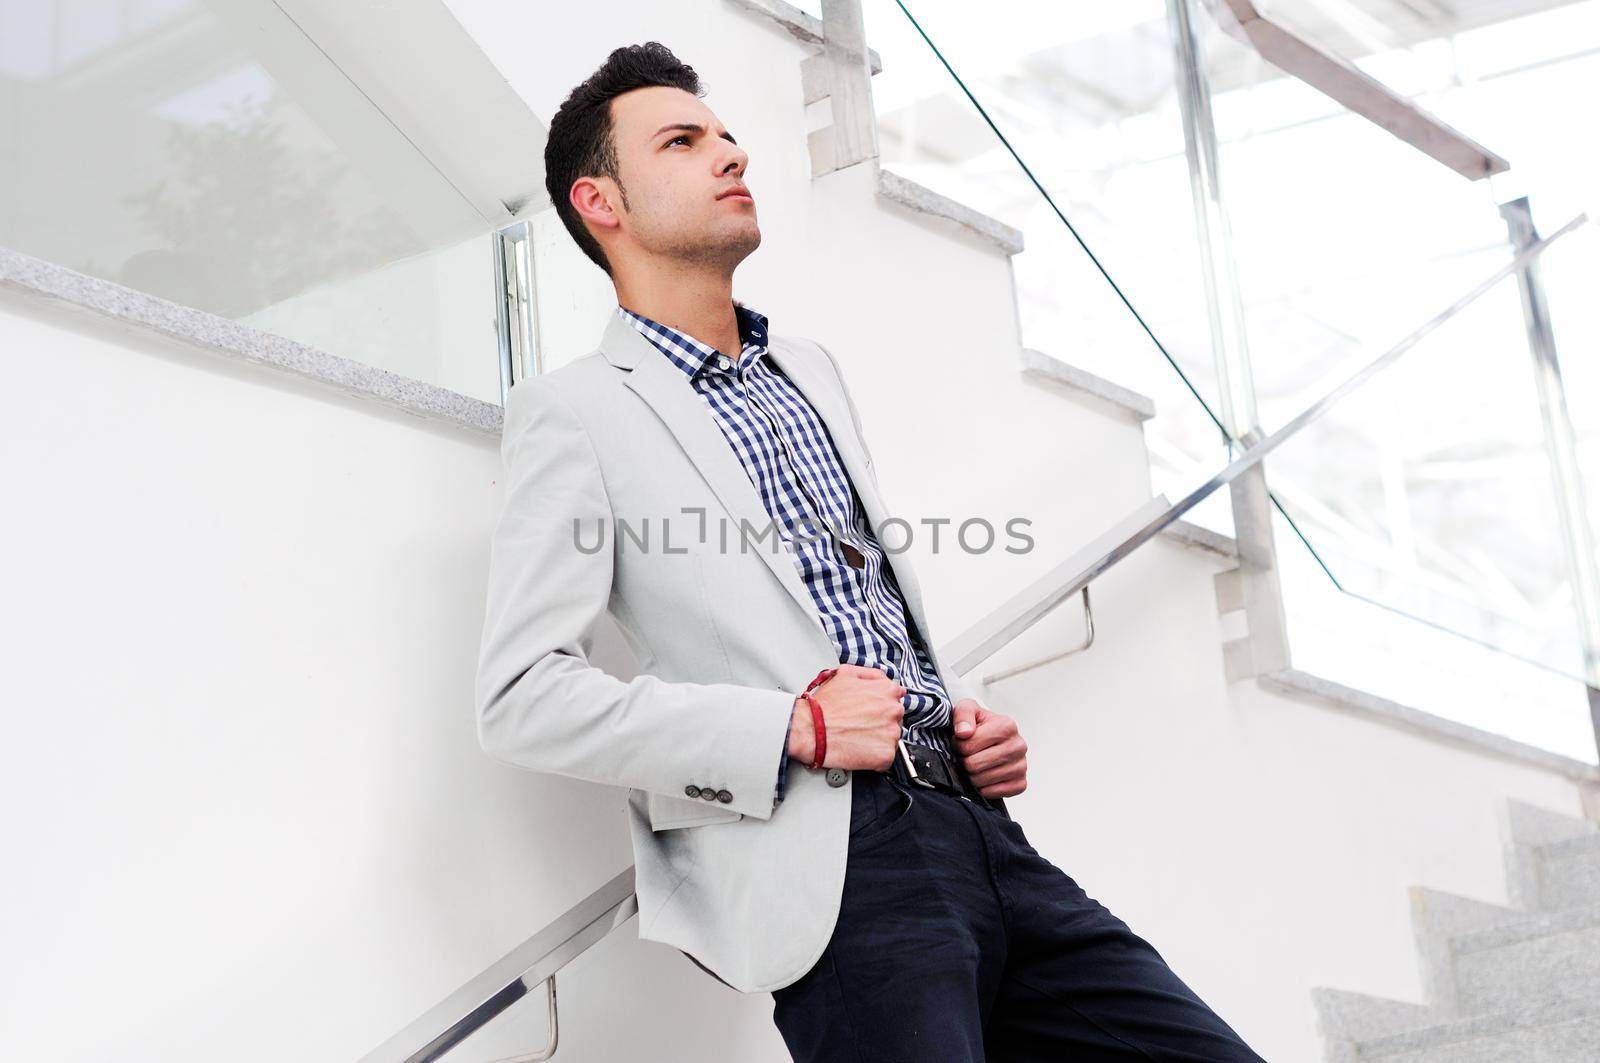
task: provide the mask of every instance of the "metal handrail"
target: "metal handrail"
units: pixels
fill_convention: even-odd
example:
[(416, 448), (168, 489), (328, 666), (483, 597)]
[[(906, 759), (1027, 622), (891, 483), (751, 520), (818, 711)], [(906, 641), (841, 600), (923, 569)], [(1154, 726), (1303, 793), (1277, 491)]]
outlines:
[[(1581, 213), (1559, 229), (1515, 255), (1512, 260), (1272, 434), (1252, 442), (1233, 462), (1173, 505), (1159, 494), (1131, 512), (1102, 534), (1016, 594), (949, 643), (940, 651), (956, 673), (965, 674), (986, 660), (1076, 593), (1086, 592), (1090, 582), (1188, 512), (1222, 486), (1228, 484), (1324, 414), (1334, 404), (1390, 364), (1501, 281), (1524, 268), (1558, 240), (1590, 220)], [(1013, 668), (985, 679), (1007, 676), (1062, 655), (1057, 655), (1020, 668)]]
[(521, 1060), (547, 1060), (555, 1051), (557, 1040), (554, 976), (561, 968), (638, 913), (634, 869), (630, 866), (365, 1056), (359, 1063), (432, 1063), (522, 999), (541, 982), (547, 983), (547, 1004), (551, 1035), (543, 1052), (514, 1058)]
[[(1077, 645), (999, 671), (985, 674), (981, 680), (985, 684), (997, 681), (1088, 650), (1093, 645), (1095, 638), (1094, 618), (1090, 596), (1090, 587), (1086, 585), (1081, 588), (1086, 633), (1083, 641)], [(1157, 496), (1161, 503), (1165, 502), (1165, 496)]]

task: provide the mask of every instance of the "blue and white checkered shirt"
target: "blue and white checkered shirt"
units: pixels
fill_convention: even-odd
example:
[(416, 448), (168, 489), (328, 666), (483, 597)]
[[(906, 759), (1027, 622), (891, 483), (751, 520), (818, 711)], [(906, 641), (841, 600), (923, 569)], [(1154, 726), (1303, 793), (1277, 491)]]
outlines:
[[(951, 701), (909, 616), (895, 579), (825, 426), (805, 396), (766, 355), (769, 332), (765, 316), (735, 303), (742, 350), (738, 360), (720, 366), (720, 352), (686, 334), (618, 306), (617, 311), (681, 371), (704, 402), (747, 473), (781, 535), (795, 544), (792, 555), (841, 662), (878, 668), (906, 689), (901, 737), (930, 745), (951, 756)], [(783, 799), (788, 757), (787, 735), (778, 770), (774, 806)], [(856, 556), (865, 558), (863, 568), (852, 567), (833, 529), (844, 529)]]

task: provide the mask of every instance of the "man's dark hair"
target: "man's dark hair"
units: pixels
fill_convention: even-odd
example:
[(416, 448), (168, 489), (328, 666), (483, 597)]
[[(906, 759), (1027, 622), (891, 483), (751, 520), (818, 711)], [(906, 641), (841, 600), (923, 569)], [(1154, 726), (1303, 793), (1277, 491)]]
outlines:
[(546, 189), (565, 228), (585, 254), (610, 276), (611, 270), (602, 249), (571, 204), (569, 195), (572, 184), (579, 178), (604, 176), (616, 180), (625, 210), (629, 208), (627, 194), (620, 180), (610, 101), (627, 91), (650, 86), (676, 87), (700, 97), (704, 92), (696, 72), (659, 42), (616, 48), (592, 75), (572, 90), (551, 121), (544, 156)]

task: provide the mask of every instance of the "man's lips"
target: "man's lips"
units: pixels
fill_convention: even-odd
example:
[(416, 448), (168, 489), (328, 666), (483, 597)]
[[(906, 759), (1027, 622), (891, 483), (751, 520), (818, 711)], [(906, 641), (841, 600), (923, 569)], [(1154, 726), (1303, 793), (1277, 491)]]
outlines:
[(746, 189), (734, 189), (720, 195), (717, 199), (742, 199), (749, 200), (753, 202), (753, 198)]

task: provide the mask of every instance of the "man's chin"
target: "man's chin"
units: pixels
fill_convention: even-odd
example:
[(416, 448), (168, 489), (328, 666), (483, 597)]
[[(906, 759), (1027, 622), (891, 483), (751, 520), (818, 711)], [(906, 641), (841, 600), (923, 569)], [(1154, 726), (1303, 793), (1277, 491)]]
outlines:
[(719, 257), (736, 264), (751, 254), (761, 245), (761, 235), (759, 229), (752, 226), (749, 230), (742, 232), (722, 243)]
[(744, 230), (719, 232), (718, 238), (703, 243), (668, 245), (661, 247), (660, 251), (685, 261), (722, 263), (731, 267), (737, 265), (760, 246), (761, 236), (758, 228), (751, 226)]

